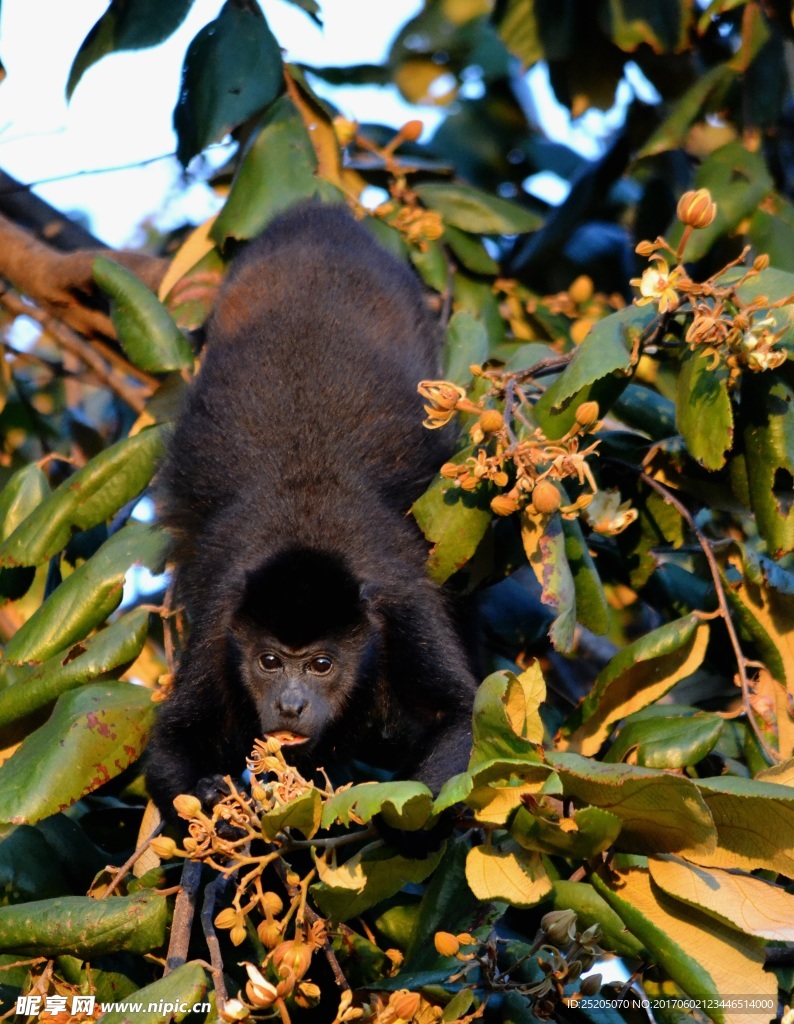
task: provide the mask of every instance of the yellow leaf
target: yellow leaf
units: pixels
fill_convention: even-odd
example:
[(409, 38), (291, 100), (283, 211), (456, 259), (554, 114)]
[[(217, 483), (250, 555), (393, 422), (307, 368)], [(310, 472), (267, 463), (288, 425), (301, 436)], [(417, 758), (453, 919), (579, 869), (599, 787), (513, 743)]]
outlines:
[[(643, 942), (653, 958), (688, 995), (715, 998), (733, 996), (739, 1001), (743, 997), (776, 1001), (777, 983), (774, 973), (764, 972), (764, 944), (756, 938), (726, 927), (715, 919), (671, 897), (653, 883), (646, 869), (633, 868), (623, 872), (611, 873), (606, 882), (598, 878), (596, 887), (622, 918), (633, 934)], [(711, 1011), (712, 1019), (725, 1024), (758, 1024), (758, 1013), (752, 1010), (742, 1010), (741, 1005), (735, 1009), (716, 1009)]]
[(749, 875), (734, 873), (714, 868), (706, 869), (672, 856), (663, 855), (649, 860), (650, 873), (654, 882), (667, 893), (746, 933), (771, 941), (794, 942), (794, 897), (780, 887)]
[(530, 907), (540, 902), (552, 890), (552, 884), (545, 871), (540, 854), (522, 849), (511, 842), (506, 850), (483, 846), (473, 847), (468, 853), (466, 863), (466, 879), (476, 898), (484, 901), (503, 900), (520, 907)]
[(209, 238), (209, 233), (216, 219), (216, 214), (194, 229), (188, 236), (175, 255), (159, 287), (158, 294), (160, 301), (164, 301), (176, 283), (182, 279), (206, 254), (214, 248), (214, 242)]
[(542, 743), (544, 736), (544, 729), (539, 713), (539, 708), (546, 696), (546, 687), (538, 661), (534, 661), (530, 667), (517, 676), (510, 674), (504, 700), (507, 716), (514, 731), (523, 738), (538, 744)]

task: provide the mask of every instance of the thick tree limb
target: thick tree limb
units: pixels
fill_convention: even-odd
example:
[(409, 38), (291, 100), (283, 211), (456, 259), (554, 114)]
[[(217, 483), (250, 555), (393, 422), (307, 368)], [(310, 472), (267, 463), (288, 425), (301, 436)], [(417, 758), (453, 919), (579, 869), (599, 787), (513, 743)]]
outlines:
[[(107, 299), (93, 281), (92, 267), (95, 257), (109, 250), (84, 250), (68, 253), (60, 252), (34, 237), (0, 214), (0, 274), (21, 293), (31, 298), (49, 314), (85, 336), (115, 341), (115, 332), (109, 317)], [(166, 260), (144, 254), (114, 250), (111, 257), (128, 268), (155, 291), (168, 265)]]

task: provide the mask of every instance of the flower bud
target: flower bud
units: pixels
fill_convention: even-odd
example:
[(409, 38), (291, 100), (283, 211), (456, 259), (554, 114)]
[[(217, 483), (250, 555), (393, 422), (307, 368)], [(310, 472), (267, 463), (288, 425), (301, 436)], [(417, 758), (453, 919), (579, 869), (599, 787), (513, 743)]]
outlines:
[(278, 944), (271, 955), (272, 962), (279, 974), (283, 974), (288, 971), (292, 973), (298, 978), (302, 978), (309, 968), (313, 951), (305, 942), (294, 940), (289, 940)]
[(407, 1021), (412, 1021), (418, 1011), (420, 1003), (420, 994), (403, 989), (393, 994), (389, 1000), (389, 1007), (397, 1016), (400, 1020)]
[(585, 401), (577, 409), (575, 415), (576, 422), (583, 428), (587, 428), (593, 426), (597, 421), (599, 417), (599, 407), (597, 402), (593, 401)]
[(173, 800), (173, 804), (180, 817), (188, 820), (199, 816), (202, 811), (202, 805), (198, 798), (192, 795), (184, 794), (180, 794)]
[(450, 480), (456, 480), (460, 468), (457, 464), (450, 462), (443, 464), (440, 470), (440, 473), (443, 478)]
[(437, 951), (441, 956), (454, 956), (458, 953), (460, 946), (458, 939), (450, 933), (441, 931), (435, 933), (434, 940), (434, 944)]
[(177, 845), (173, 839), (163, 836), (159, 836), (151, 841), (150, 848), (161, 860), (167, 860), (175, 856), (177, 849)]
[(758, 272), (762, 271), (768, 267), (770, 262), (770, 257), (766, 254), (760, 254), (755, 259), (753, 265), (753, 269)]
[(421, 120), (415, 119), (407, 122), (402, 127), (400, 131), (401, 137), (406, 141), (415, 141), (419, 139), (422, 133), (424, 126)]
[(552, 514), (558, 510), (562, 502), (562, 497), (556, 486), (548, 480), (541, 480), (535, 487), (532, 492), (532, 503), (539, 514)]
[(641, 256), (649, 257), (656, 252), (656, 245), (648, 240), (642, 241), (634, 248), (636, 253)]
[(583, 980), (579, 986), (581, 994), (585, 996), (591, 996), (597, 994), (600, 989), (602, 982), (602, 976), (599, 974), (592, 974)]
[(271, 915), (279, 915), (283, 909), (283, 901), (277, 893), (270, 891), (265, 891), (260, 898), (260, 904), (265, 913)]
[(594, 294), (594, 285), (592, 279), (586, 275), (580, 275), (570, 285), (568, 291), (571, 300), (578, 305), (580, 305), (588, 301)]
[(708, 189), (699, 189), (701, 190), (684, 192), (677, 205), (677, 215), (680, 221), (687, 226), (694, 228), (704, 228), (710, 225), (716, 217), (717, 207)]
[(571, 339), (576, 345), (580, 345), (591, 330), (595, 322), (592, 317), (582, 317), (571, 323), (570, 332)]
[(271, 921), (261, 921), (257, 928), (257, 933), (260, 940), (266, 948), (271, 949), (277, 946), (282, 938), (282, 928), (279, 922)]
[(216, 928), (226, 930), (233, 928), (238, 923), (239, 915), (237, 911), (231, 907), (227, 907), (219, 912), (216, 916), (214, 922)]
[(517, 499), (505, 494), (499, 494), (491, 500), (490, 507), (495, 514), (502, 516), (510, 515), (518, 509), (518, 503)]
[(246, 927), (241, 923), (231, 928), (229, 935), (231, 941), (234, 946), (239, 946), (246, 940)]
[(462, 932), (457, 934), (457, 938), (461, 945), (472, 945), (477, 941), (470, 933), (466, 932)]
[(492, 409), (488, 409), (483, 411), (479, 418), (479, 424), (484, 432), (491, 433), (498, 431), (502, 427), (504, 422), (502, 414), (498, 410)]
[(573, 939), (577, 922), (577, 915), (572, 909), (553, 911), (546, 914), (541, 920), (541, 928), (552, 942), (559, 945), (567, 942)]
[(309, 1008), (315, 1006), (319, 1003), (321, 995), (321, 990), (319, 986), (311, 982), (306, 981), (300, 983), (297, 987), (297, 991), (295, 994), (295, 1000), (297, 1004), (303, 1008)]

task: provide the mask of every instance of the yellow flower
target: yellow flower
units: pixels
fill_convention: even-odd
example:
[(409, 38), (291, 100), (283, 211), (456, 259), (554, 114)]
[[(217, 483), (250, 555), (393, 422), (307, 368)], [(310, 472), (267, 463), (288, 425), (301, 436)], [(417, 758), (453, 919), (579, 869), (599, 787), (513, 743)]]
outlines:
[(607, 489), (598, 492), (584, 512), (584, 516), (591, 528), (597, 533), (609, 536), (613, 536), (623, 531), (637, 519), (638, 515), (637, 510), (631, 507), (630, 500), (621, 504), (621, 496), (619, 491), (615, 489)]
[(665, 262), (661, 257), (657, 256), (653, 259), (657, 266), (651, 266), (644, 271), (641, 278), (631, 280), (631, 284), (639, 288), (642, 297), (634, 300), (637, 305), (644, 305), (651, 302), (657, 302), (659, 313), (675, 310), (680, 302), (676, 287), (677, 282), (684, 274), (682, 267), (676, 267), (670, 270)]
[(422, 424), (429, 429), (437, 429), (446, 425), (455, 415), (457, 403), (466, 396), (465, 390), (447, 381), (421, 381), (417, 388), (419, 394), (430, 402), (424, 408), (428, 415)]

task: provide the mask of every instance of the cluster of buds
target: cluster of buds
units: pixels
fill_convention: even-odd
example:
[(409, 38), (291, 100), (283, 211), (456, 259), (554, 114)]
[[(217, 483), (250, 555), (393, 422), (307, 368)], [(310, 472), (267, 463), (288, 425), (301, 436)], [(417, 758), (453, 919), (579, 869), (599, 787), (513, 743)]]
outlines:
[[(758, 372), (776, 369), (786, 360), (786, 352), (774, 348), (786, 328), (774, 331), (775, 321), (768, 311), (792, 303), (794, 297), (789, 296), (771, 303), (764, 295), (745, 302), (739, 297), (738, 290), (744, 283), (764, 270), (770, 264), (767, 255), (758, 255), (751, 267), (735, 280), (726, 283), (724, 275), (747, 257), (750, 248), (744, 250), (740, 257), (703, 282), (694, 282), (681, 264), (686, 243), (692, 231), (712, 225), (718, 208), (707, 189), (684, 193), (678, 204), (677, 215), (685, 227), (680, 243), (674, 250), (664, 238), (641, 242), (635, 251), (648, 257), (652, 265), (631, 282), (641, 293), (635, 304), (655, 303), (660, 314), (671, 314), (680, 311), (687, 316), (686, 343), (691, 349), (700, 351), (710, 358), (712, 370), (724, 364), (729, 369), (729, 386), (735, 387), (743, 370)], [(670, 257), (676, 262), (672, 267), (668, 261)]]
[(453, 957), (461, 961), (474, 960), (476, 952), (461, 952), (461, 947), (473, 946), (477, 941), (470, 933), (464, 932), (454, 934), (443, 931), (437, 931), (434, 937), (434, 945), (440, 956)]
[[(450, 462), (441, 467), (441, 475), (465, 491), (473, 491), (486, 481), (502, 491), (491, 500), (491, 508), (497, 515), (506, 516), (524, 508), (533, 517), (544, 518), (559, 512), (564, 518), (573, 519), (590, 504), (598, 488), (587, 458), (598, 450), (597, 440), (582, 448), (582, 436), (597, 427), (599, 411), (596, 402), (584, 402), (576, 411), (574, 424), (562, 438), (550, 442), (538, 427), (522, 439), (513, 437), (501, 412), (494, 409), (482, 409), (467, 398), (464, 390), (448, 381), (422, 382), (419, 391), (434, 404), (424, 406), (429, 415), (424, 424), (432, 429), (447, 423), (457, 411), (476, 413), (478, 418), (470, 433), (476, 444), (481, 444), (487, 435), (493, 442), (491, 455), (484, 446), (463, 462)], [(572, 503), (564, 505), (564, 495), (559, 485), (564, 479), (574, 479), (579, 485), (589, 487)]]
[(625, 306), (625, 300), (618, 292), (610, 295), (596, 291), (593, 280), (587, 275), (579, 275), (564, 291), (541, 297), (535, 295), (514, 279), (498, 278), (494, 281), (493, 289), (498, 298), (500, 314), (509, 325), (514, 338), (523, 341), (540, 341), (557, 347), (557, 343), (565, 345), (565, 335), (549, 338), (548, 327), (548, 314), (566, 317), (569, 321), (568, 332), (575, 345), (579, 346), (596, 322)]

